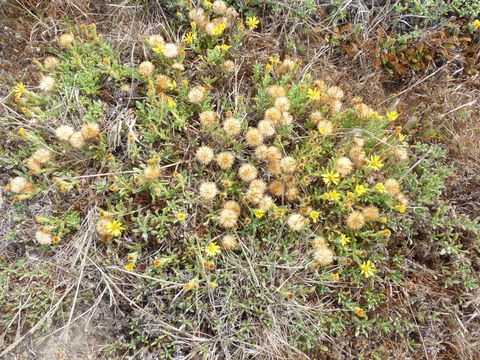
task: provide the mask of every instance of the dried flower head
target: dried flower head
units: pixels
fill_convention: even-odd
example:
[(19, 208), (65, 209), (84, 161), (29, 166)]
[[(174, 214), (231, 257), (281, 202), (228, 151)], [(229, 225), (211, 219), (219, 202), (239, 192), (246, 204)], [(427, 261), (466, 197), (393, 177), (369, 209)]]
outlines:
[(184, 71), (185, 69), (184, 65), (180, 63), (176, 62), (172, 64), (172, 69), (176, 71)]
[(329, 103), (329, 114), (333, 116), (334, 116), (340, 113), (342, 108), (343, 104), (340, 100), (336, 100)]
[(405, 148), (401, 147), (393, 149), (393, 153), (396, 159), (403, 161), (408, 160), (409, 156), (408, 157), (408, 152)]
[(247, 144), (251, 147), (255, 147), (259, 146), (263, 144), (263, 136), (259, 130), (255, 128), (249, 128), (245, 136)]
[(161, 74), (162, 75), (158, 75), (155, 80), (155, 85), (156, 83), (157, 88), (163, 91), (167, 90), (171, 84), (171, 80), (168, 76)]
[(280, 149), (273, 145), (268, 147), (267, 160), (270, 161), (280, 161), (282, 157), (282, 154)]
[(349, 158), (345, 157), (341, 157), (336, 160), (334, 167), (340, 175), (344, 177), (349, 175), (352, 173), (353, 169), (353, 164), (351, 160)]
[(212, 9), (216, 14), (220, 15), (224, 15), (227, 11), (227, 6), (224, 1), (220, 0), (215, 0), (212, 5)]
[(278, 108), (274, 107), (272, 108), (270, 108), (265, 111), (264, 119), (270, 121), (275, 124), (278, 124), (282, 119), (282, 113)]
[(305, 218), (302, 215), (298, 214), (292, 214), (294, 215), (290, 215), (287, 221), (288, 226), (294, 231), (298, 232), (302, 230), (305, 226), (307, 222)]
[(260, 161), (266, 160), (267, 159), (268, 151), (268, 147), (265, 145), (260, 145), (255, 149), (255, 153), (254, 154), (256, 159)]
[(149, 61), (143, 61), (143, 62), (139, 64), (138, 69), (139, 73), (145, 78), (146, 78), (150, 77), (153, 73), (155, 69), (154, 65)]
[(241, 208), (237, 201), (230, 200), (226, 202), (225, 203), (223, 206), (224, 209), (227, 209), (232, 211), (239, 217), (241, 213)]
[(70, 137), (73, 135), (74, 131), (74, 130), (71, 126), (67, 125), (61, 125), (63, 126), (59, 126), (55, 131), (55, 134), (58, 139), (62, 141), (69, 141)]
[(53, 90), (56, 86), (56, 82), (54, 78), (50, 76), (45, 76), (41, 78), (39, 85), (40, 90), (47, 92), (49, 92)]
[(268, 185), (268, 189), (271, 194), (276, 197), (282, 197), (285, 193), (285, 186), (283, 182), (279, 180), (274, 180)]
[(331, 248), (327, 245), (324, 246), (320, 247), (319, 247), (314, 250), (313, 255), (315, 261), (321, 266), (327, 266), (333, 264), (334, 254)]
[(222, 246), (228, 250), (235, 250), (238, 246), (238, 242), (235, 236), (234, 236), (230, 234), (226, 234), (228, 235), (224, 235), (221, 241)]
[(223, 62), (222, 67), (225, 72), (230, 73), (234, 72), (235, 70), (235, 64), (234, 62), (230, 60), (227, 60)]
[(32, 193), (34, 188), (34, 184), (32, 182), (25, 178), (21, 177), (15, 177), (10, 179), (9, 186), (10, 191), (20, 194), (28, 194)]
[(276, 98), (274, 104), (275, 108), (276, 108), (282, 112), (285, 112), (289, 110), (290, 106), (290, 101), (285, 97), (278, 97), (280, 98)]
[(353, 230), (357, 230), (361, 229), (364, 225), (365, 224), (365, 220), (364, 216), (361, 212), (357, 211), (354, 211), (348, 215), (346, 221), (346, 223), (349, 228)]
[(159, 48), (163, 46), (165, 42), (163, 37), (159, 34), (154, 34), (150, 36), (149, 36), (147, 40), (148, 44), (152, 47), (155, 48)]
[(267, 88), (267, 90), (268, 94), (274, 98), (281, 98), (286, 96), (286, 92), (284, 88), (282, 86), (278, 85), (272, 85)]
[(199, 104), (204, 100), (206, 93), (206, 89), (202, 86), (194, 86), (189, 92), (187, 97), (189, 102), (193, 104)]
[(201, 184), (200, 183), (199, 191), (200, 197), (205, 200), (207, 201), (211, 201), (215, 198), (218, 193), (218, 190), (216, 184), (212, 182), (205, 182)]
[(274, 205), (274, 201), (273, 200), (270, 196), (264, 195), (260, 200), (258, 204), (258, 206), (261, 210), (266, 211), (267, 211)]
[(333, 133), (334, 125), (333, 123), (327, 120), (322, 120), (318, 122), (317, 127), (320, 134), (328, 134)]
[(278, 69), (278, 73), (281, 74), (285, 74), (290, 72), (294, 70), (296, 63), (291, 59), (285, 59), (279, 67)]
[(257, 169), (253, 165), (249, 164), (244, 164), (239, 168), (238, 173), (238, 175), (242, 181), (249, 182), (253, 180), (257, 177), (258, 173)]
[(38, 149), (31, 155), (31, 159), (40, 165), (44, 165), (50, 161), (52, 153), (47, 149), (41, 148), (42, 149)]
[(199, 162), (204, 165), (208, 164), (212, 161), (214, 157), (214, 153), (212, 149), (207, 146), (203, 146), (196, 150), (196, 157)]
[(355, 147), (352, 147), (349, 153), (349, 156), (352, 161), (358, 166), (363, 165), (365, 161), (366, 157), (366, 154), (362, 147), (353, 146)]
[(321, 111), (315, 111), (310, 114), (310, 119), (314, 124), (318, 124), (321, 121), (325, 120), (325, 118)]
[(280, 161), (280, 166), (283, 173), (289, 174), (293, 173), (296, 169), (296, 161), (293, 157), (289, 156), (285, 157)]
[(227, 135), (234, 137), (235, 136), (239, 135), (241, 131), (241, 124), (239, 120), (232, 117), (230, 117), (225, 120), (223, 124), (223, 128)]
[(219, 222), (221, 226), (228, 229), (232, 229), (236, 228), (238, 220), (238, 214), (233, 211), (229, 209), (224, 209), (220, 211), (219, 218)]
[(144, 169), (144, 175), (145, 179), (149, 181), (154, 180), (160, 177), (161, 171), (161, 170), (159, 167), (155, 166), (149, 166)]
[(27, 158), (26, 164), (31, 174), (36, 174), (40, 173), (41, 169), (41, 168), (40, 164), (36, 162), (33, 158), (29, 158), (28, 160)]
[(210, 128), (217, 124), (218, 118), (218, 116), (216, 112), (209, 110), (208, 110), (201, 112), (199, 115), (200, 122), (203, 128)]
[(42, 245), (47, 245), (52, 243), (53, 241), (53, 239), (50, 233), (45, 231), (39, 230), (37, 232), (36, 230), (35, 237), (37, 242)]
[(367, 206), (369, 207), (365, 207), (362, 211), (363, 216), (366, 221), (376, 221), (378, 218), (380, 214), (380, 213), (379, 209), (375, 206)]
[(296, 200), (298, 200), (297, 199), (299, 195), (299, 188), (296, 186), (288, 186), (285, 192), (285, 196), (288, 201), (292, 202)]
[(223, 153), (219, 153), (216, 158), (216, 162), (219, 167), (223, 169), (227, 169), (231, 168), (234, 162), (234, 157), (232, 153), (230, 152), (221, 152)]
[(334, 99), (338, 100), (342, 100), (344, 96), (344, 94), (343, 90), (336, 86), (331, 86), (326, 89), (326, 95)]
[(394, 196), (399, 194), (401, 190), (401, 187), (398, 181), (392, 178), (388, 178), (390, 179), (385, 180), (384, 185), (385, 189), (390, 195)]
[(179, 50), (177, 45), (172, 43), (166, 43), (164, 46), (163, 51), (163, 55), (168, 58), (173, 58), (178, 56)]
[(354, 110), (357, 117), (362, 118), (367, 118), (373, 115), (374, 112), (370, 107), (363, 103), (359, 103), (361, 104), (355, 104), (354, 106)]

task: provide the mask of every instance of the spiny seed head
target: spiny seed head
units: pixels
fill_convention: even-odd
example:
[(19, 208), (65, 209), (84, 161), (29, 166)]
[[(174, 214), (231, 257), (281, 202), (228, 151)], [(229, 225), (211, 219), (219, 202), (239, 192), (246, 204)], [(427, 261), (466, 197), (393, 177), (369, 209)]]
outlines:
[(362, 148), (354, 146), (355, 147), (352, 147), (349, 153), (349, 156), (352, 161), (358, 166), (363, 164), (366, 158), (366, 156), (365, 152)]
[(196, 150), (196, 157), (199, 162), (204, 165), (208, 164), (212, 161), (214, 157), (214, 153), (212, 149), (207, 146), (203, 146)]
[(273, 136), (275, 134), (274, 123), (268, 120), (262, 120), (258, 123), (257, 128), (258, 130), (262, 136), (267, 137)]
[(35, 237), (38, 243), (42, 245), (47, 245), (52, 243), (53, 241), (53, 239), (50, 233), (49, 233), (45, 231), (39, 230), (35, 232)]
[(91, 139), (97, 137), (100, 133), (100, 128), (98, 124), (96, 123), (90, 123), (83, 125), (80, 131), (84, 139)]
[(281, 174), (281, 168), (280, 161), (269, 161), (269, 162), (267, 166), (267, 171), (271, 174), (275, 176), (277, 176)]
[(361, 212), (357, 211), (354, 211), (348, 215), (346, 221), (346, 223), (349, 228), (353, 230), (357, 230), (361, 229), (364, 225), (365, 224), (365, 220), (364, 216)]
[(327, 244), (324, 238), (320, 236), (316, 236), (318, 237), (315, 237), (311, 244), (312, 248), (315, 249), (322, 247), (326, 247), (327, 245)]
[(267, 90), (268, 94), (274, 98), (276, 99), (277, 98), (285, 97), (286, 95), (285, 89), (282, 86), (278, 85), (272, 85), (267, 88)]
[(392, 178), (390, 178), (386, 180), (385, 179), (384, 186), (386, 190), (390, 195), (394, 196), (399, 194), (401, 190), (401, 187), (398, 181)]
[(239, 120), (232, 117), (230, 117), (225, 120), (223, 124), (223, 128), (227, 135), (234, 137), (235, 136), (239, 135), (241, 131), (241, 124)]
[(263, 136), (258, 129), (254, 128), (251, 128), (247, 131), (246, 136), (246, 140), (247, 144), (251, 147), (255, 147), (259, 146), (263, 144)]
[(336, 100), (329, 103), (329, 114), (333, 116), (334, 116), (340, 113), (342, 108), (343, 104), (340, 100)]
[(298, 200), (297, 199), (299, 195), (299, 188), (296, 186), (289, 186), (286, 191), (285, 194), (286, 197), (288, 201), (293, 202), (293, 201)]
[(69, 139), (70, 144), (73, 148), (80, 149), (85, 145), (85, 140), (81, 132), (79, 131), (75, 132), (74, 132)]
[(375, 206), (367, 206), (369, 207), (365, 207), (362, 211), (363, 216), (366, 221), (376, 221), (378, 218), (380, 214), (380, 213), (379, 209)]
[(340, 175), (344, 177), (350, 175), (353, 170), (353, 165), (352, 161), (349, 158), (345, 157), (341, 157), (336, 160), (335, 165), (335, 169)]
[(155, 166), (149, 166), (144, 169), (144, 175), (145, 179), (149, 181), (154, 180), (160, 177), (161, 171), (159, 167)]
[(71, 126), (67, 125), (61, 125), (55, 130), (55, 134), (58, 139), (62, 141), (68, 141), (75, 131), (74, 130)]
[(153, 73), (155, 69), (154, 65), (149, 61), (143, 61), (143, 62), (139, 64), (138, 69), (139, 73), (145, 78), (146, 78), (150, 77)]
[(286, 112), (282, 112), (282, 118), (280, 122), (282, 126), (288, 126), (292, 124), (293, 122), (293, 117), (290, 113)]
[(268, 151), (267, 158), (268, 161), (280, 161), (282, 157), (282, 154), (280, 149), (273, 145), (268, 147)]
[(266, 195), (262, 197), (258, 204), (258, 206), (261, 210), (266, 211), (268, 211), (274, 204), (274, 203), (273, 199), (269, 196)]
[(302, 230), (305, 227), (306, 223), (306, 218), (299, 214), (293, 214), (288, 217), (287, 223), (290, 228), (294, 231), (298, 232)]
[(172, 43), (166, 43), (164, 46), (163, 51), (163, 55), (168, 58), (173, 58), (178, 56), (179, 50), (177, 45)]
[(161, 90), (164, 91), (169, 87), (171, 83), (171, 79), (167, 76), (162, 74), (156, 77), (155, 82), (156, 86)]
[(227, 169), (231, 168), (234, 162), (234, 157), (232, 153), (230, 152), (221, 152), (223, 153), (219, 153), (216, 158), (216, 162), (219, 167), (223, 169)]
[(44, 61), (44, 68), (48, 71), (50, 71), (56, 69), (60, 64), (60, 60), (56, 57), (52, 56), (48, 56)]
[(199, 115), (200, 122), (203, 128), (210, 128), (217, 124), (218, 119), (218, 115), (215, 112), (210, 110), (202, 111)]
[(228, 250), (234, 250), (237, 248), (238, 244), (238, 242), (235, 236), (228, 234), (226, 235), (224, 235), (221, 241), (222, 246)]
[(267, 187), (266, 183), (263, 180), (259, 179), (254, 179), (256, 180), (252, 180), (249, 185), (249, 189), (255, 190), (259, 192), (263, 193), (266, 191)]
[(189, 102), (193, 104), (200, 104), (204, 99), (206, 93), (206, 89), (202, 86), (194, 86), (189, 92), (187, 97)]
[(199, 189), (200, 197), (205, 200), (207, 201), (211, 201), (215, 198), (218, 193), (218, 190), (216, 184), (212, 182), (205, 182), (200, 185)]
[(36, 174), (40, 173), (41, 169), (41, 168), (40, 164), (36, 162), (33, 158), (29, 158), (28, 160), (27, 158), (26, 164), (31, 174)]
[(257, 177), (258, 173), (257, 169), (253, 165), (249, 164), (244, 164), (239, 168), (238, 173), (238, 175), (242, 181), (249, 182), (253, 180)]

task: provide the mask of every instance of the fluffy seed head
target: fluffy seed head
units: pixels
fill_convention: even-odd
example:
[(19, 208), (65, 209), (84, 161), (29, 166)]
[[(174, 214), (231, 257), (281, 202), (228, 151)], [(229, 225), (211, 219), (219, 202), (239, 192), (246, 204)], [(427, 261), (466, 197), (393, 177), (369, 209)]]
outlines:
[(390, 178), (391, 179), (387, 179), (384, 183), (384, 186), (386, 190), (390, 195), (394, 196), (399, 194), (401, 190), (401, 187), (397, 180)]
[(404, 148), (397, 148), (393, 150), (394, 157), (395, 156), (398, 160), (403, 161), (408, 160), (408, 151)]
[(267, 166), (267, 171), (271, 174), (277, 176), (281, 174), (281, 168), (280, 161), (276, 161), (278, 160), (274, 161), (269, 161), (269, 162)]
[(212, 9), (215, 13), (219, 15), (223, 15), (225, 14), (227, 10), (227, 6), (224, 1), (220, 0), (217, 0), (213, 2)]
[(40, 80), (39, 87), (42, 91), (48, 92), (51, 91), (55, 88), (56, 84), (56, 82), (54, 78), (49, 76), (45, 76)]
[(275, 107), (266, 109), (264, 117), (266, 121), (267, 120), (268, 120), (275, 124), (279, 123), (282, 119), (282, 112), (278, 109)]
[(234, 72), (235, 70), (235, 64), (234, 62), (230, 60), (227, 60), (223, 62), (222, 67), (225, 72), (230, 73)]
[(283, 112), (282, 115), (281, 124), (285, 126), (291, 125), (293, 122), (293, 117), (290, 113), (286, 112)]
[(177, 45), (172, 43), (167, 43), (164, 45), (163, 52), (164, 56), (168, 58), (173, 58), (177, 56), (178, 56), (179, 51)]
[(236, 201), (230, 200), (224, 203), (226, 204), (223, 205), (223, 209), (227, 209), (232, 211), (237, 215), (235, 216), (239, 217), (241, 213), (241, 208), (239, 204)]
[(332, 264), (333, 262), (334, 254), (331, 248), (327, 246), (323, 246), (323, 247), (316, 248), (313, 253), (314, 260), (321, 266), (327, 266)]
[(41, 169), (41, 168), (40, 164), (36, 162), (33, 158), (29, 158), (28, 160), (27, 158), (26, 164), (31, 174), (36, 174), (40, 173)]
[(60, 64), (60, 60), (57, 58), (53, 56), (48, 56), (44, 61), (44, 68), (48, 71), (50, 71), (56, 69)]
[(234, 162), (234, 157), (232, 153), (230, 152), (221, 152), (223, 153), (219, 153), (216, 158), (216, 162), (219, 167), (223, 169), (227, 169), (231, 168)]
[(362, 118), (367, 118), (373, 115), (373, 111), (370, 107), (363, 103), (361, 103), (359, 104), (354, 105), (354, 110), (357, 117)]
[(316, 236), (318, 237), (315, 237), (311, 244), (311, 245), (313, 249), (317, 249), (321, 247), (326, 247), (327, 245), (327, 244), (324, 238), (320, 236)]
[(74, 131), (74, 130), (71, 126), (67, 125), (61, 125), (55, 130), (55, 134), (58, 139), (62, 141), (69, 141), (70, 137), (73, 135)]
[(218, 120), (218, 116), (215, 112), (210, 110), (202, 111), (199, 115), (200, 122), (202, 126), (202, 127), (207, 128), (212, 127), (216, 124)]
[(269, 196), (264, 195), (266, 196), (261, 197), (263, 198), (259, 201), (258, 206), (259, 208), (264, 211), (268, 211), (274, 204), (274, 203), (273, 199)]
[(176, 62), (172, 64), (172, 69), (178, 71), (184, 71), (185, 69), (185, 67), (180, 63)]
[(333, 129), (334, 127), (333, 123), (327, 120), (322, 120), (318, 122), (317, 127), (320, 134), (328, 134), (333, 133)]
[(262, 193), (266, 192), (267, 186), (264, 181), (259, 179), (254, 179), (256, 180), (252, 180), (249, 185), (249, 189), (255, 190)]
[(167, 76), (162, 74), (156, 77), (155, 82), (156, 86), (161, 90), (164, 91), (169, 87), (171, 83), (171, 79)]
[(265, 145), (259, 145), (255, 150), (255, 158), (260, 161), (266, 160), (267, 159), (268, 151), (268, 147)]
[(242, 181), (249, 182), (253, 180), (257, 177), (258, 172), (254, 165), (248, 164), (243, 164), (239, 169), (238, 171), (238, 175)]
[(269, 137), (274, 135), (275, 133), (275, 131), (274, 126), (272, 122), (268, 120), (262, 120), (258, 123), (257, 128), (261, 135), (262, 135), (265, 137)]
[(211, 201), (215, 198), (218, 193), (218, 190), (216, 184), (212, 182), (205, 182), (200, 185), (199, 189), (200, 197), (205, 200), (207, 201)]
[(66, 34), (63, 34), (59, 37), (58, 42), (61, 47), (67, 47), (73, 43), (75, 39), (74, 38), (73, 34), (69, 33), (64, 33)]
[(299, 191), (298, 187), (294, 186), (289, 186), (286, 191), (285, 194), (287, 200), (291, 202), (296, 200), (297, 199), (299, 195)]
[(351, 160), (349, 158), (345, 157), (340, 157), (335, 163), (335, 170), (342, 176), (348, 176), (353, 170), (353, 164)]
[(365, 224), (365, 220), (364, 216), (361, 212), (357, 211), (353, 211), (353, 212), (349, 214), (346, 220), (346, 223), (349, 228), (353, 230), (357, 230), (361, 229), (364, 225)]
[(212, 149), (207, 146), (203, 146), (196, 150), (196, 157), (199, 162), (204, 165), (208, 164), (212, 161), (214, 157), (214, 153)]
[(284, 183), (278, 180), (274, 180), (269, 184), (268, 189), (271, 194), (276, 197), (280, 197), (284, 195), (285, 191), (285, 187)]
[(45, 149), (41, 148), (43, 149), (38, 149), (32, 154), (31, 159), (32, 159), (40, 165), (43, 165), (49, 162), (51, 158), (51, 152), (47, 149)]
[(241, 130), (241, 124), (239, 120), (232, 117), (230, 117), (225, 120), (223, 124), (223, 128), (227, 135), (232, 136), (236, 136), (240, 134)]
[(344, 96), (344, 92), (340, 88), (336, 86), (331, 86), (333, 87), (328, 87), (326, 91), (327, 96), (337, 100), (342, 100)]
[(247, 131), (246, 136), (246, 140), (247, 144), (251, 147), (255, 147), (259, 146), (263, 144), (263, 136), (258, 129), (254, 128), (251, 128)]
[(160, 177), (161, 171), (159, 167), (155, 166), (149, 166), (144, 169), (144, 176), (146, 180), (150, 181), (156, 179)]
[(271, 96), (276, 99), (277, 98), (285, 97), (286, 94), (285, 90), (282, 86), (278, 85), (272, 85), (267, 88), (267, 91), (270, 96)]
[(53, 241), (51, 234), (47, 232), (40, 230), (39, 230), (35, 232), (35, 237), (38, 243), (42, 245), (47, 245), (52, 243)]
[(234, 250), (237, 248), (238, 244), (238, 242), (235, 236), (228, 234), (224, 236), (223, 237), (221, 241), (222, 246), (228, 250)]
[(143, 62), (139, 64), (138, 69), (139, 73), (144, 77), (146, 78), (150, 77), (153, 73), (155, 69), (154, 65), (149, 61), (143, 61)]
[(317, 111), (315, 111), (311, 113), (310, 116), (311, 121), (315, 124), (317, 124), (321, 121), (325, 120), (325, 118), (322, 113), (323, 112)]
[(204, 99), (206, 93), (206, 89), (202, 86), (194, 86), (189, 92), (187, 97), (189, 102), (193, 104), (200, 104)]
[(233, 211), (229, 209), (224, 209), (220, 212), (219, 217), (219, 222), (221, 226), (225, 228), (230, 229), (236, 228), (237, 224), (238, 218), (237, 214)]
[(273, 145), (268, 147), (268, 151), (267, 158), (268, 161), (280, 161), (282, 157), (282, 154), (280, 149)]
[(285, 112), (289, 110), (290, 106), (290, 101), (285, 97), (278, 97), (280, 98), (276, 98), (274, 104), (275, 108), (276, 108), (282, 112)]
[(294, 215), (290, 215), (287, 221), (288, 226), (294, 231), (298, 232), (302, 230), (306, 224), (306, 218), (299, 214), (292, 214)]
[(111, 219), (109, 218), (101, 218), (97, 221), (96, 226), (96, 230), (99, 235), (104, 236), (108, 235), (108, 225), (111, 221)]
[(329, 105), (329, 111), (330, 115), (334, 116), (341, 112), (341, 111), (343, 104), (340, 100), (334, 100), (336, 101), (332, 101)]
[(149, 36), (147, 41), (150, 46), (155, 47), (159, 47), (163, 46), (165, 42), (164, 41), (163, 37), (159, 34), (154, 34), (150, 36)]
[(70, 145), (75, 148), (77, 149), (81, 149), (85, 144), (85, 140), (81, 132), (79, 131), (75, 132), (74, 132), (69, 139)]
[(288, 157), (284, 157), (280, 162), (281, 169), (283, 173), (290, 174), (294, 172), (296, 168), (296, 161), (293, 157), (287, 156)]
[(296, 65), (294, 61), (290, 59), (285, 59), (279, 67), (278, 69), (278, 73), (281, 74), (285, 74), (290, 72), (294, 70), (295, 66)]
[(349, 156), (352, 161), (357, 165), (361, 165), (364, 163), (366, 156), (365, 151), (360, 147), (355, 146), (353, 147), (352, 147), (349, 153)]
[(100, 128), (98, 124), (96, 123), (89, 123), (84, 125), (83, 125), (80, 131), (84, 139), (90, 139), (94, 138), (98, 136), (100, 132)]
[(22, 177), (14, 177), (16, 178), (11, 178), (9, 184), (10, 189), (12, 192), (22, 194), (22, 193), (27, 194), (32, 192), (34, 188), (34, 184), (27, 179)]
[(376, 221), (378, 218), (380, 214), (380, 213), (379, 209), (375, 206), (367, 206), (369, 207), (365, 207), (362, 211), (363, 216), (366, 221)]

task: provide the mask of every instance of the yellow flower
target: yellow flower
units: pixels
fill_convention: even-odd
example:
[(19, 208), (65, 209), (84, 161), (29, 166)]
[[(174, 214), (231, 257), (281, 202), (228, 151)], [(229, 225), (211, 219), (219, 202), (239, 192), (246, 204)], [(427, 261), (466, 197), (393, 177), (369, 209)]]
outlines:
[(378, 155), (371, 155), (370, 157), (366, 159), (367, 163), (367, 168), (377, 170), (383, 167), (384, 165), (381, 159)]
[(333, 191), (330, 191), (330, 200), (336, 201), (340, 200), (341, 196), (341, 194), (335, 190), (331, 190)]
[(191, 22), (190, 24), (192, 28), (192, 29), (196, 29), (197, 25), (196, 22), (192, 21), (194, 22)]
[(43, 217), (37, 217), (36, 220), (38, 222), (47, 222), (48, 220), (47, 218)]
[(365, 315), (366, 315), (364, 310), (361, 308), (356, 308), (355, 311), (356, 315), (360, 317), (365, 317)]
[(123, 267), (128, 271), (133, 271), (135, 269), (135, 265), (130, 263), (128, 264), (127, 264)]
[(278, 57), (278, 55), (274, 55), (276, 56), (269, 56), (268, 58), (269, 62), (273, 63), (271, 64), (276, 64), (280, 61)]
[(212, 289), (214, 289), (218, 287), (218, 283), (214, 282), (210, 282), (210, 284), (209, 284)]
[(15, 87), (13, 88), (13, 92), (16, 96), (20, 96), (27, 93), (27, 91), (23, 83), (17, 83)]
[(160, 259), (155, 259), (153, 262), (153, 266), (158, 267), (162, 265), (163, 263), (164, 262)]
[(176, 215), (178, 221), (184, 221), (186, 218), (186, 214), (182, 212), (180, 213), (178, 213), (177, 216)]
[(389, 220), (385, 217), (383, 217), (379, 219), (380, 222), (385, 223)]
[(184, 41), (188, 44), (190, 44), (194, 42), (197, 38), (197, 34), (194, 32), (189, 32), (185, 34), (185, 36)]
[(381, 193), (386, 193), (386, 191), (385, 186), (381, 183), (379, 183), (375, 185), (375, 189)]
[(205, 248), (205, 252), (208, 257), (214, 257), (221, 253), (220, 246), (215, 242), (211, 242), (208, 247)]
[(321, 175), (322, 178), (324, 182), (327, 186), (330, 186), (332, 183), (336, 185), (337, 184), (338, 184), (340, 179), (340, 175), (334, 170), (325, 170)]
[(386, 229), (382, 231), (383, 235), (387, 237), (391, 236), (392, 233), (391, 232), (389, 229)]
[(367, 278), (373, 276), (376, 271), (375, 265), (369, 260), (365, 261), (367, 262), (364, 262), (360, 265), (361, 273), (362, 274)]
[(222, 34), (226, 28), (226, 24), (222, 23), (215, 25), (213, 29), (213, 34), (218, 36)]
[(322, 193), (322, 198), (325, 200), (330, 200), (330, 193), (328, 192), (323, 194)]
[(247, 19), (246, 23), (250, 30), (251, 30), (255, 29), (258, 25), (259, 24), (259, 20), (254, 16), (252, 17), (247, 17)]
[(340, 243), (343, 245), (348, 245), (346, 244), (350, 243), (350, 237), (345, 236), (347, 235), (341, 234), (340, 237)]
[(260, 219), (265, 215), (265, 211), (260, 209), (256, 210), (255, 211), (255, 216), (259, 219)]
[(219, 49), (223, 51), (228, 51), (231, 47), (232, 46), (225, 44), (221, 44), (223, 45), (218, 45), (214, 47), (217, 49)]
[(341, 278), (340, 277), (339, 273), (333, 273), (331, 276), (333, 280), (337, 281)]
[(308, 95), (310, 99), (314, 101), (320, 98), (320, 91), (316, 88), (312, 88), (314, 89), (308, 89)]
[(265, 67), (265, 68), (267, 71), (271, 71), (273, 68), (271, 64), (267, 64)]
[(367, 188), (363, 185), (356, 185), (355, 190), (356, 194), (360, 196), (366, 193), (367, 192)]
[(402, 204), (401, 204), (397, 206), (396, 205), (396, 210), (401, 213), (405, 213), (406, 209), (406, 206)]
[(399, 141), (403, 141), (405, 139), (405, 135), (404, 135), (401, 133), (398, 134), (398, 139)]
[(17, 132), (17, 135), (22, 137), (26, 135), (27, 132), (26, 131), (24, 128), (20, 128)]
[(285, 213), (285, 209), (281, 208), (278, 208), (276, 212), (277, 215), (279, 216), (283, 216)]
[(480, 20), (478, 19), (476, 19), (472, 24), (475, 29), (476, 29), (480, 28)]
[(204, 0), (204, 2), (203, 2), (206, 7), (212, 7), (213, 5), (213, 3), (212, 2), (208, 0)]
[(123, 230), (127, 230), (126, 229), (120, 221), (114, 220), (106, 223), (105, 228), (106, 226), (106, 231), (108, 235), (116, 237), (120, 236)]
[(52, 238), (52, 242), (55, 243), (57, 243), (61, 241), (61, 238), (58, 236), (53, 236)]
[(390, 111), (386, 113), (386, 116), (389, 121), (393, 121), (397, 119), (399, 117), (399, 113), (395, 110), (391, 111)]
[(195, 279), (189, 282), (190, 283), (185, 283), (183, 286), (183, 290), (186, 291), (190, 291), (197, 290), (199, 288), (198, 281), (199, 280)]
[(313, 223), (317, 223), (318, 221), (319, 215), (320, 217), (320, 212), (316, 211), (311, 211), (309, 215), (313, 222)]

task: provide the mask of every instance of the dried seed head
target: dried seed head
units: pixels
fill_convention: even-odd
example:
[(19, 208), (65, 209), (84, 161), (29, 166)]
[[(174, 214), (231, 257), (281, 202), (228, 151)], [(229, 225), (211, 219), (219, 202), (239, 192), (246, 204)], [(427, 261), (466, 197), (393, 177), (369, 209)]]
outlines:
[(290, 215), (287, 221), (288, 226), (294, 231), (298, 232), (302, 230), (305, 227), (306, 223), (306, 218), (299, 214), (292, 214), (294, 215)]
[(366, 221), (376, 221), (378, 218), (380, 214), (380, 213), (379, 209), (375, 206), (368, 206), (362, 210), (362, 213)]
[(216, 184), (212, 182), (205, 182), (200, 185), (199, 189), (200, 197), (205, 200), (207, 201), (211, 201), (215, 198), (218, 193), (218, 190)]
[(253, 165), (249, 164), (244, 164), (239, 168), (238, 173), (238, 175), (242, 181), (249, 182), (253, 180), (257, 177), (258, 173), (257, 169)]
[(196, 157), (199, 162), (204, 165), (208, 164), (212, 161), (214, 157), (214, 153), (212, 149), (210, 147), (206, 146), (201, 146), (196, 152)]
[(223, 169), (227, 169), (231, 168), (234, 162), (234, 157), (232, 153), (230, 152), (221, 152), (223, 153), (219, 153), (216, 158), (216, 162), (219, 167)]
[(82, 135), (85, 140), (90, 139), (97, 137), (100, 133), (100, 128), (98, 124), (96, 123), (89, 123), (84, 125), (83, 125), (80, 131)]
[(230, 117), (225, 120), (223, 124), (223, 128), (227, 135), (234, 137), (235, 136), (239, 135), (241, 131), (241, 124), (239, 120), (232, 117)]
[(204, 99), (206, 93), (206, 89), (202, 86), (194, 86), (189, 92), (187, 97), (189, 102), (193, 104), (200, 104)]
[(254, 128), (249, 128), (246, 134), (246, 140), (247, 144), (251, 147), (255, 147), (259, 146), (263, 144), (263, 136), (258, 129)]
[(210, 128), (217, 124), (218, 119), (218, 115), (215, 112), (210, 110), (202, 111), (199, 115), (200, 122), (203, 128)]
[(384, 186), (386, 190), (390, 195), (394, 196), (399, 194), (401, 190), (401, 187), (397, 180), (396, 180), (392, 178), (385, 180), (384, 185)]
[(365, 220), (364, 216), (361, 212), (357, 211), (353, 211), (353, 212), (349, 214), (346, 220), (346, 223), (349, 228), (353, 230), (357, 230), (361, 229), (364, 225), (365, 224)]
[(55, 134), (58, 139), (62, 141), (69, 141), (70, 137), (73, 135), (74, 131), (74, 130), (71, 126), (67, 125), (61, 125), (63, 126), (59, 126), (55, 131)]
[(60, 64), (60, 60), (57, 58), (53, 56), (48, 56), (44, 61), (44, 68), (48, 71), (50, 71), (56, 69)]
[(70, 144), (73, 148), (80, 149), (85, 145), (85, 140), (81, 132), (79, 131), (75, 132), (74, 132), (69, 139)]
[(352, 161), (349, 158), (345, 157), (339, 157), (335, 163), (335, 169), (340, 175), (344, 177), (349, 175), (352, 173), (353, 169), (353, 165)]

